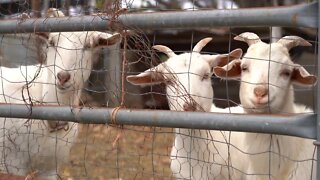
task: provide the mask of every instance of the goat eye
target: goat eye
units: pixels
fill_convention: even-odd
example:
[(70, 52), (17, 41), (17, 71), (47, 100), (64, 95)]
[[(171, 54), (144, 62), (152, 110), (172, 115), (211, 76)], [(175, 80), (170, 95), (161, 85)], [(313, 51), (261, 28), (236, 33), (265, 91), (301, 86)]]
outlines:
[(212, 67), (210, 71), (212, 74), (214, 71), (214, 67)]
[(241, 69), (241, 71), (245, 72), (248, 71), (248, 67), (246, 66), (242, 66)]
[(88, 43), (84, 44), (83, 48), (84, 50), (92, 48), (90, 47), (92, 46)]
[(286, 77), (290, 77), (291, 73), (289, 70), (284, 70), (279, 74), (282, 76)]
[(55, 45), (54, 41), (50, 40), (49, 43), (50, 46), (55, 46)]
[(205, 80), (209, 79), (210, 75), (208, 74), (204, 74), (206, 75), (203, 75), (201, 80)]
[(167, 78), (164, 82), (164, 84), (169, 85), (173, 85), (173, 81), (172, 81), (168, 79)]

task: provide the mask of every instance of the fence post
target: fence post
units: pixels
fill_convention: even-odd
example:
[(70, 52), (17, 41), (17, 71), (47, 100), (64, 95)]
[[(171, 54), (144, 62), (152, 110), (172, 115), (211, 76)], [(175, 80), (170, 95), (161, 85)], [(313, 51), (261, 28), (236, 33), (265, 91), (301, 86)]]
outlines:
[[(320, 84), (318, 81), (317, 85), (317, 89), (316, 87), (317, 93), (316, 91), (317, 99), (316, 108), (316, 112), (315, 112), (317, 116), (317, 140), (315, 144), (317, 149), (317, 164), (316, 162), (317, 168), (316, 167), (317, 171), (316, 173), (317, 175), (317, 180), (320, 180), (320, 143), (320, 106)], [(319, 20), (320, 12), (320, 0), (318, 0), (318, 20), (317, 18), (318, 26), (318, 37), (316, 43), (318, 50), (317, 66), (317, 76), (319, 79), (320, 75), (320, 66), (319, 62), (320, 58), (320, 50), (319, 41), (320, 35), (319, 28), (320, 24)]]

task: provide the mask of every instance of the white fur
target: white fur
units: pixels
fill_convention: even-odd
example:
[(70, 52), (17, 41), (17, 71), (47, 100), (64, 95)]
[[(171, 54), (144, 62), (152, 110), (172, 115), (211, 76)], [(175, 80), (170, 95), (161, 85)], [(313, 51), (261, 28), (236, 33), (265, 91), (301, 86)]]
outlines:
[[(302, 66), (293, 63), (289, 55), (290, 48), (300, 45), (311, 45), (301, 38), (294, 36), (288, 36), (283, 38), (277, 42), (271, 44), (267, 44), (261, 41), (258, 36), (252, 33), (244, 33), (234, 38), (246, 42), (250, 45), (242, 60), (236, 60), (223, 67), (219, 67), (215, 68), (215, 73), (219, 76), (225, 78), (241, 78), (240, 91), (240, 99), (245, 113), (274, 113), (279, 114), (312, 113), (312, 111), (304, 106), (300, 105), (294, 103), (294, 95), (292, 83), (308, 86), (312, 85), (316, 82), (316, 78), (308, 73)], [(312, 169), (312, 159), (314, 158), (314, 147), (312, 140), (288, 136), (252, 133), (244, 133), (242, 150), (251, 155), (243, 155), (242, 162), (246, 162), (250, 165), (245, 173), (252, 174), (245, 178), (247, 179), (315, 179), (315, 169)], [(267, 89), (267, 95), (258, 97), (254, 92), (256, 87), (262, 87)], [(232, 76), (226, 77), (224, 72), (229, 72)], [(238, 71), (236, 67), (240, 67), (242, 71)], [(249, 161), (245, 160), (247, 157)]]
[[(221, 131), (213, 131), (212, 129), (211, 134), (215, 142), (211, 148), (211, 149), (215, 149), (216, 154), (212, 163), (211, 167), (211, 171), (215, 178), (220, 180), (225, 179), (245, 179), (244, 173), (248, 168), (248, 163), (244, 162), (244, 160), (248, 159), (246, 154), (242, 151), (245, 149), (244, 142), (244, 137), (245, 133), (241, 132)], [(213, 103), (210, 111), (216, 113), (235, 113), (240, 114), (244, 113), (244, 109), (240, 106), (233, 107), (229, 107), (224, 109), (217, 108)]]
[[(176, 111), (210, 111), (213, 98), (213, 91), (210, 76), (211, 78), (212, 73), (211, 69), (224, 60), (221, 59), (228, 57), (225, 55), (202, 55), (198, 52), (212, 39), (207, 38), (200, 41), (194, 48), (192, 53), (186, 53), (177, 55), (167, 47), (163, 46), (155, 46), (154, 48), (166, 53), (169, 57), (167, 61), (157, 66), (139, 74), (127, 77), (127, 80), (133, 84), (138, 85), (149, 85), (161, 83), (166, 83), (166, 91), (170, 109)], [(175, 178), (192, 179), (213, 179), (215, 175), (210, 172), (211, 165), (215, 151), (214, 147), (211, 145), (214, 143), (212, 139), (211, 132), (206, 130), (200, 130), (176, 128), (175, 131), (175, 138), (171, 153), (171, 169)], [(242, 51), (239, 55), (239, 48), (238, 51), (238, 58), (242, 55)]]
[[(114, 44), (114, 41), (120, 42), (120, 38), (119, 34), (114, 36), (106, 33), (91, 31), (93, 32), (70, 32), (52, 33), (48, 34), (48, 45), (47, 56), (45, 65), (23, 66), (16, 68), (9, 68), (1, 67), (0, 93), (1, 93), (0, 101), (3, 103), (18, 103), (22, 104), (27, 103), (53, 105), (78, 106), (79, 104), (81, 91), (91, 72), (92, 64), (92, 60), (96, 54), (97, 48), (101, 47), (98, 41), (101, 38), (105, 40), (112, 39), (109, 45)], [(0, 133), (1, 171), (18, 175), (26, 175), (31, 172), (38, 171), (38, 175), (44, 176), (48, 179), (57, 179), (58, 167), (62, 164), (69, 160), (69, 155), (71, 146), (76, 140), (78, 129), (78, 124), (69, 122), (67, 130), (50, 131), (47, 122), (42, 120), (32, 120), (8, 118), (1, 118)], [(70, 73), (70, 80), (63, 84), (57, 79), (57, 74), (63, 71)], [(25, 103), (22, 99), (22, 93), (25, 98)], [(26, 82), (29, 83), (27, 89)]]

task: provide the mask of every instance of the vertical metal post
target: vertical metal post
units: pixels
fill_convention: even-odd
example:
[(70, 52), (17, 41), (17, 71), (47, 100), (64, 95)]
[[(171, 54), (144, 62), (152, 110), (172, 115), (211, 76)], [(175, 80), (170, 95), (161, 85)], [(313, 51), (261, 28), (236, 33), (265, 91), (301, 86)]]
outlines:
[(41, 17), (41, 1), (32, 0), (31, 3), (32, 9), (32, 13), (33, 17)]
[(277, 42), (279, 39), (280, 38), (282, 37), (282, 27), (278, 27), (278, 26), (276, 27), (271, 27), (271, 32), (272, 30), (271, 35), (270, 43), (271, 42)]
[[(317, 116), (317, 140), (315, 144), (317, 147), (317, 161), (316, 165), (317, 165), (316, 171), (317, 169), (316, 177), (317, 175), (317, 180), (320, 180), (320, 83), (317, 83), (317, 87), (316, 90), (317, 90), (316, 94), (317, 98), (316, 107), (316, 112), (315, 112)], [(318, 20), (317, 18), (318, 26), (318, 37), (316, 43), (317, 43), (318, 53), (317, 64), (316, 62), (317, 68), (317, 76), (319, 79), (320, 75), (320, 67), (319, 63), (320, 57), (320, 50), (319, 41), (320, 35), (319, 28), (320, 24), (319, 20), (320, 12), (320, 4), (319, 2), (320, 0), (318, 0)]]
[(42, 12), (47, 12), (48, 8), (49, 8), (50, 0), (43, 0), (43, 3)]

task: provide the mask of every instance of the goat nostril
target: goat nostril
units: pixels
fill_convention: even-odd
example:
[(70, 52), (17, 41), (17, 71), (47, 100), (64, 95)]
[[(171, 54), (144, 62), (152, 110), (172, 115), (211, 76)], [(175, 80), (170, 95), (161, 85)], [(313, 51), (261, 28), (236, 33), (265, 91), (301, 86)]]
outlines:
[(61, 85), (62, 85), (69, 81), (71, 76), (70, 73), (66, 72), (59, 72), (57, 75), (57, 77)]
[(263, 97), (267, 95), (268, 93), (268, 89), (266, 87), (262, 86), (257, 86), (259, 87), (255, 87), (254, 90), (254, 94), (258, 97)]
[(183, 110), (186, 111), (196, 111), (196, 105), (193, 103), (184, 103), (183, 106)]
[(58, 73), (57, 76), (58, 80), (61, 81), (62, 81), (63, 77), (64, 76), (60, 74), (62, 73)]

